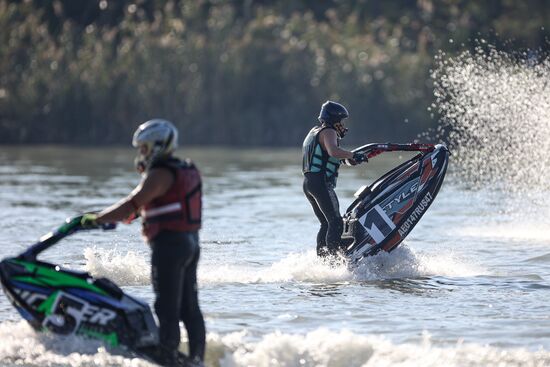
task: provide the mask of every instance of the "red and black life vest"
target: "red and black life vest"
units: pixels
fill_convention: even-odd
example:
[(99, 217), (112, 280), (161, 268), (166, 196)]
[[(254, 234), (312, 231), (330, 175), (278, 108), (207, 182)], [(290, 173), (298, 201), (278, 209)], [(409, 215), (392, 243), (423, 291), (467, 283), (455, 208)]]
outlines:
[(163, 167), (169, 169), (174, 175), (175, 180), (173, 184), (166, 193), (142, 207), (140, 214), (142, 218), (143, 227), (142, 230), (143, 234), (148, 240), (152, 240), (160, 231), (165, 230), (186, 232), (190, 232), (199, 230), (201, 226), (202, 206), (202, 185), (200, 173), (193, 163), (189, 160), (181, 161), (175, 158), (153, 163), (151, 169)]

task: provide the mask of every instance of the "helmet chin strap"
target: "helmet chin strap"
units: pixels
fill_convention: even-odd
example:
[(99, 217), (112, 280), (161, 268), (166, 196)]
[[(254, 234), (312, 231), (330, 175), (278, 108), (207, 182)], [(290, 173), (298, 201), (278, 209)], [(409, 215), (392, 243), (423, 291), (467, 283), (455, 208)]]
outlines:
[(146, 170), (146, 165), (143, 159), (139, 159), (142, 157), (136, 157), (134, 161), (134, 163), (136, 170), (139, 174), (143, 174)]
[(344, 138), (347, 133), (349, 129), (343, 126), (341, 122), (339, 122), (332, 125), (335, 130), (336, 130), (337, 134), (340, 139)]
[[(347, 133), (349, 129), (345, 127), (340, 123), (342, 122), (334, 123), (329, 123), (325, 121), (321, 122), (326, 126), (332, 127), (336, 132), (338, 137), (341, 139), (344, 138)], [(335, 126), (338, 124), (340, 126)]]
[(141, 174), (146, 173), (154, 161), (164, 156), (160, 153), (163, 148), (158, 145), (154, 145), (147, 154), (138, 153), (134, 161), (135, 167), (137, 171)]
[(135, 167), (137, 171), (141, 174), (144, 174), (148, 169), (154, 159), (155, 151), (157, 148), (155, 146), (149, 145), (146, 154), (140, 151), (136, 157), (134, 161)]

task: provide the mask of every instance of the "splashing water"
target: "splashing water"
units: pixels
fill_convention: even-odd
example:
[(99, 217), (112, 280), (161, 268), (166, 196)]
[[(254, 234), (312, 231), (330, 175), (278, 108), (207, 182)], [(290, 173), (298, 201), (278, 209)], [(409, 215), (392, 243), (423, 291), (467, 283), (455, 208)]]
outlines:
[[(277, 261), (263, 264), (251, 263), (228, 264), (223, 260), (212, 259), (201, 263), (198, 269), (198, 281), (201, 285), (226, 283), (261, 284), (296, 282), (305, 283), (328, 283), (357, 282), (422, 277), (434, 275), (456, 277), (468, 277), (487, 274), (487, 270), (477, 264), (470, 259), (465, 259), (451, 252), (441, 253), (428, 253), (416, 251), (405, 243), (390, 253), (382, 252), (365, 259), (351, 270), (345, 260), (335, 262), (319, 258), (314, 250), (287, 254)], [(115, 248), (105, 248), (93, 246), (84, 249), (85, 263), (83, 269), (95, 277), (107, 277), (120, 286), (147, 286), (151, 285), (150, 270), (150, 254), (144, 251), (126, 251)]]
[(533, 198), (550, 187), (550, 175), (545, 172), (550, 165), (550, 59), (545, 59), (537, 63), (521, 59), (490, 47), (486, 51), (480, 47), (473, 53), (465, 52), (455, 57), (448, 57), (442, 53), (437, 58), (437, 66), (432, 75), (435, 85), (435, 102), (432, 106), (441, 116), (442, 124), (439, 129), (437, 138), (448, 137), (454, 160), (454, 164), (460, 176), (465, 179), (469, 187), (479, 187), (489, 185), (493, 189)]
[[(403, 244), (390, 254), (382, 252), (367, 259), (351, 272), (345, 263), (333, 264), (317, 257), (315, 250), (302, 253), (291, 253), (279, 261), (267, 266), (230, 265), (215, 263), (200, 264), (198, 277), (199, 283), (206, 284), (233, 283), (253, 284), (258, 283), (299, 282), (310, 283), (334, 283), (350, 281), (365, 281), (417, 277), (433, 275), (454, 276), (471, 276), (483, 274), (487, 272), (450, 254), (429, 255), (415, 252)], [(133, 252), (121, 253), (116, 250), (96, 248), (87, 248), (84, 252), (86, 260), (85, 270), (97, 277), (107, 277), (121, 286), (150, 285), (150, 267), (147, 261), (147, 255)]]
[(249, 366), (258, 366), (262, 367), (275, 366), (363, 367), (370, 366), (535, 366), (547, 365), (550, 361), (550, 354), (543, 350), (533, 352), (522, 348), (506, 349), (459, 342), (448, 347), (434, 347), (430, 333), (423, 333), (419, 344), (394, 344), (383, 337), (371, 335), (367, 336), (359, 335), (347, 330), (336, 332), (321, 328), (302, 335), (277, 332), (265, 335), (259, 342), (246, 342), (246, 333), (234, 333), (221, 337), (212, 336), (209, 344), (225, 346), (225, 356), (219, 365), (228, 367)]
[(267, 267), (254, 267), (221, 265), (217, 264), (201, 266), (199, 274), (199, 283), (266, 283), (289, 282), (318, 283), (316, 282), (331, 283), (354, 281), (366, 281), (402, 278), (410, 278), (434, 275), (451, 276), (459, 277), (486, 274), (485, 270), (461, 260), (451, 254), (440, 254), (434, 255), (418, 254), (403, 244), (390, 254), (383, 252), (368, 258), (356, 268), (351, 271), (345, 263), (335, 264), (319, 259), (314, 250), (303, 253), (290, 253), (284, 258)]
[(365, 281), (384, 279), (392, 279), (411, 278), (436, 275), (458, 277), (468, 277), (487, 274), (487, 271), (480, 267), (458, 258), (454, 254), (450, 253), (433, 255), (423, 254), (418, 254), (404, 244), (390, 253), (385, 252), (381, 252), (376, 255), (364, 259), (354, 271), (354, 279), (361, 281)]
[(331, 283), (345, 281), (351, 279), (351, 274), (344, 265), (334, 266), (320, 258), (316, 255), (314, 251), (309, 251), (304, 253), (290, 253), (282, 259), (270, 265), (258, 267), (257, 266), (212, 264), (204, 265), (204, 269), (199, 269), (199, 281), (206, 283), (271, 283), (296, 281), (301, 282), (327, 282)]
[[(16, 323), (10, 322), (0, 323), (0, 360), (2, 366), (77, 366), (81, 367), (102, 366), (148, 367), (153, 365), (141, 359), (129, 357), (122, 354), (117, 355), (117, 351), (107, 350), (101, 342), (91, 339), (73, 336), (63, 336), (47, 333), (36, 333), (24, 320)], [(121, 354), (124, 350), (118, 350)]]
[[(445, 346), (437, 346), (429, 332), (424, 332), (416, 338), (419, 343), (408, 343), (396, 344), (380, 335), (361, 335), (348, 330), (335, 331), (324, 328), (319, 328), (305, 333), (285, 333), (278, 331), (268, 333), (259, 337), (252, 335), (245, 330), (222, 335), (217, 333), (207, 333), (206, 365), (224, 367), (256, 366), (260, 367), (279, 366), (355, 367), (374, 366), (441, 366), (443, 360), (447, 366), (547, 366), (550, 362), (550, 353), (545, 350), (530, 350), (523, 348), (502, 348), (486, 345), (459, 342)], [(0, 325), (0, 360), (3, 366), (35, 365), (42, 366), (115, 366), (148, 367), (153, 365), (143, 360), (122, 354), (117, 355), (115, 350), (108, 350), (98, 342), (77, 337), (62, 337), (45, 333), (35, 333), (23, 320), (17, 323), (9, 322)]]
[(148, 285), (151, 283), (150, 278), (150, 266), (145, 255), (141, 255), (133, 251), (122, 254), (115, 249), (94, 248), (85, 248), (84, 253), (86, 261), (85, 270), (96, 277), (107, 277), (119, 285), (123, 286), (142, 285)]

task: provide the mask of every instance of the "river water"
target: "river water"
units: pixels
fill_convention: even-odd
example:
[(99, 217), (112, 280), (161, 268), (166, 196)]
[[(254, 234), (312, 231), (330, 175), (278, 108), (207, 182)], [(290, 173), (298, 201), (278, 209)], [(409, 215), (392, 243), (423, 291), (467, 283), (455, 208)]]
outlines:
[[(198, 274), (200, 301), (207, 325), (207, 366), (550, 366), (550, 239), (546, 206), (532, 196), (527, 202), (503, 189), (473, 188), (453, 171), (453, 156), (444, 185), (430, 209), (400, 247), (390, 254), (379, 254), (352, 272), (344, 266), (331, 267), (315, 257), (315, 237), (318, 224), (301, 190), (300, 154), (299, 150), (244, 150), (211, 148), (182, 150), (179, 155), (194, 158), (204, 176), (205, 221), (201, 234), (202, 256)], [(0, 147), (0, 257), (16, 255), (69, 216), (102, 208), (125, 196), (140, 179), (132, 169), (133, 153), (132, 149), (40, 147)], [(138, 223), (120, 226), (115, 231), (78, 233), (45, 252), (42, 259), (110, 278), (130, 293), (152, 303), (153, 297), (149, 274), (150, 251), (140, 238)], [(78, 338), (63, 338), (34, 332), (19, 316), (3, 294), (0, 298), (0, 365), (73, 366), (148, 365), (143, 361), (128, 358), (95, 342)], [(354, 192), (406, 158), (396, 153), (386, 153), (359, 167), (342, 167), (337, 191), (342, 211), (352, 202)], [(184, 331), (181, 348), (186, 349)], [(541, 199), (548, 193), (541, 189)]]

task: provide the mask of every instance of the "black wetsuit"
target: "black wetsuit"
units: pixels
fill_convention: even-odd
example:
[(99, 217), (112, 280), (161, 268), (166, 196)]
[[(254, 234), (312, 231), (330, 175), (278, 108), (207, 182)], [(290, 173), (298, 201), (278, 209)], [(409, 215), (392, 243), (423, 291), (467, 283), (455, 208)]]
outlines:
[(159, 343), (169, 350), (177, 350), (180, 342), (179, 320), (183, 321), (188, 334), (189, 342), (189, 352), (190, 358), (198, 357), (202, 360), (204, 355), (205, 347), (205, 329), (203, 317), (198, 303), (197, 284), (197, 268), (200, 252), (197, 233), (164, 231), (156, 236), (150, 243), (152, 248), (152, 280), (156, 297), (155, 304), (155, 309), (159, 322)]
[[(152, 237), (148, 241), (152, 249), (152, 281), (156, 298), (154, 306), (159, 323), (159, 346), (154, 354), (158, 355), (157, 362), (166, 365), (172, 365), (180, 343), (180, 337), (179, 320), (183, 321), (188, 334), (189, 344), (189, 358), (202, 361), (205, 353), (205, 326), (203, 316), (199, 307), (197, 283), (197, 269), (200, 253), (198, 230), (182, 231), (161, 228), (159, 232)], [(162, 165), (174, 172), (170, 165)], [(168, 218), (174, 218), (174, 214), (167, 214)]]
[(313, 209), (316, 216), (320, 222), (321, 226), (317, 236), (317, 255), (322, 256), (336, 253), (340, 246), (343, 227), (342, 218), (339, 211), (339, 203), (336, 194), (334, 190), (336, 183), (340, 161), (337, 159), (329, 156), (327, 152), (323, 149), (319, 141), (319, 133), (323, 130), (331, 127), (321, 126), (315, 126), (306, 137), (303, 144), (303, 170), (304, 177), (303, 190)]

